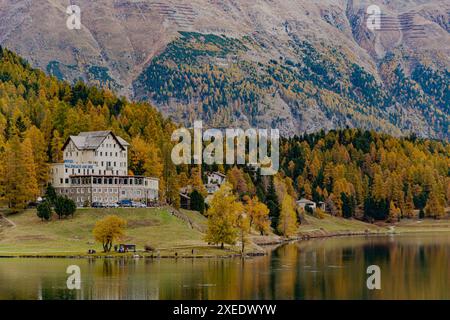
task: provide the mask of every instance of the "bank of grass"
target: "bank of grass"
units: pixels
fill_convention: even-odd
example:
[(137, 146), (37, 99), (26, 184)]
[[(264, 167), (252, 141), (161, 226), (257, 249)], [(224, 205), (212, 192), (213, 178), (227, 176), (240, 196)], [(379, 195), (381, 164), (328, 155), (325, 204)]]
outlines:
[[(35, 210), (27, 210), (7, 217), (16, 227), (3, 227), (0, 231), (0, 256), (85, 256), (89, 248), (97, 251), (96, 256), (115, 256), (115, 253), (104, 254), (100, 243), (95, 242), (92, 233), (95, 222), (110, 214), (115, 214), (127, 220), (126, 238), (119, 242), (135, 244), (142, 255), (145, 245), (150, 245), (156, 250), (146, 255), (163, 256), (218, 256), (237, 253), (237, 248), (230, 248), (223, 250), (213, 246), (208, 246), (203, 240), (204, 235), (199, 231), (194, 229), (186, 222), (174, 216), (165, 208), (119, 208), (105, 209), (88, 208), (84, 209), (78, 209), (74, 217), (60, 220), (54, 216), (52, 221), (42, 222), (36, 215)], [(205, 218), (198, 213), (190, 211), (189, 216), (199, 222)]]
[(450, 232), (450, 222), (449, 218), (437, 220), (431, 218), (421, 219), (403, 219), (399, 222), (393, 223), (379, 222), (372, 224), (354, 219), (350, 219), (338, 218), (333, 216), (327, 215), (322, 219), (309, 215), (305, 215), (305, 223), (299, 227), (299, 232), (300, 236), (304, 235), (317, 236), (349, 235), (356, 234), (370, 234), (393, 233), (408, 233), (431, 232)]
[[(206, 230), (207, 218), (196, 211), (180, 210), (196, 227), (192, 227), (190, 223), (173, 215), (170, 208), (119, 208), (103, 209), (87, 208), (78, 209), (74, 217), (60, 220), (54, 216), (52, 221), (42, 222), (36, 215), (36, 211), (31, 209), (8, 216), (8, 220), (0, 224), (0, 257), (16, 256), (29, 257), (86, 257), (88, 249), (95, 249), (97, 257), (133, 256), (134, 253), (121, 254), (113, 253), (102, 253), (101, 244), (95, 242), (92, 233), (95, 222), (110, 214), (115, 214), (127, 220), (126, 238), (119, 242), (137, 245), (138, 254), (142, 256), (159, 257), (226, 257), (238, 255), (240, 250), (239, 246), (228, 246), (223, 250), (215, 246), (210, 246), (203, 240), (204, 235), (200, 230)], [(299, 226), (297, 238), (302, 239), (307, 238), (367, 234), (426, 232), (450, 232), (450, 220), (416, 219), (405, 219), (398, 223), (392, 224), (383, 223), (371, 224), (354, 219), (344, 219), (327, 215), (322, 219), (306, 214), (303, 224)], [(260, 245), (283, 243), (286, 239), (273, 234), (266, 236), (260, 236), (255, 232), (249, 237), (252, 241), (246, 245), (246, 252), (260, 254), (264, 252)], [(151, 252), (143, 252), (146, 245), (152, 246), (155, 250)]]
[(348, 219), (340, 218), (329, 215), (327, 215), (322, 219), (309, 215), (305, 215), (306, 222), (300, 226), (300, 233), (308, 233), (317, 231), (336, 232), (365, 232), (366, 230), (373, 233), (382, 232), (387, 229), (376, 225), (368, 223), (354, 219)]

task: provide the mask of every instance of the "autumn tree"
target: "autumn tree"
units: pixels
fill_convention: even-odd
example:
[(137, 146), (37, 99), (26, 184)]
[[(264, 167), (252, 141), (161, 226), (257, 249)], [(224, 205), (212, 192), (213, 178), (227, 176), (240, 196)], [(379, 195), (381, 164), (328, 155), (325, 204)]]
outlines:
[(409, 186), (407, 191), (405, 201), (403, 213), (404, 217), (409, 218), (413, 218), (414, 216), (414, 206), (413, 197), (411, 189), (411, 187)]
[(244, 209), (249, 218), (250, 227), (254, 227), (262, 235), (267, 234), (270, 229), (269, 210), (267, 206), (263, 203), (259, 201), (257, 197), (250, 198), (249, 196), (245, 196), (243, 200), (244, 200)]
[(118, 240), (124, 237), (125, 234), (124, 231), (127, 224), (126, 220), (121, 218), (116, 215), (110, 215), (98, 221), (97, 221), (93, 230), (93, 234), (96, 241), (102, 243), (103, 248), (104, 252), (110, 252), (114, 241)]
[[(23, 176), (23, 181), (24, 187), (26, 191), (26, 196), (28, 201), (32, 201), (36, 199), (40, 192), (38, 184), (37, 173), (42, 171), (37, 167), (34, 161), (32, 142), (31, 142), (30, 138), (25, 138), (21, 146), (21, 154), (20, 163), (22, 167), (24, 178)], [(46, 166), (43, 167), (46, 168)]]
[(278, 232), (285, 237), (289, 237), (295, 234), (297, 230), (297, 220), (296, 213), (294, 205), (294, 200), (290, 195), (286, 194), (282, 201), (281, 208), (280, 217), (277, 228)]
[(42, 193), (47, 183), (48, 179), (48, 158), (47, 153), (46, 142), (43, 134), (37, 127), (33, 126), (26, 131), (25, 136), (31, 143), (33, 157), (35, 168), (35, 174), (40, 193)]
[(197, 166), (194, 166), (191, 170), (191, 178), (190, 183), (191, 181), (191, 186), (196, 190), (204, 197), (206, 197), (208, 193), (205, 186), (204, 185), (201, 174), (201, 167)]
[(400, 220), (401, 213), (400, 208), (396, 207), (396, 206), (393, 200), (390, 201), (388, 220), (391, 222), (395, 222)]
[(214, 195), (210, 203), (210, 207), (208, 209), (206, 215), (208, 218), (208, 227), (205, 239), (208, 243), (216, 244), (220, 244), (223, 249), (225, 244), (235, 244), (240, 231), (237, 227), (237, 222), (239, 215), (243, 213), (244, 209), (242, 204), (232, 192), (233, 189), (231, 184), (225, 181)]
[(445, 209), (444, 204), (443, 197), (435, 188), (430, 194), (427, 203), (425, 207), (425, 212), (426, 216), (436, 218), (434, 219), (439, 219), (444, 217), (445, 215)]
[(244, 255), (245, 251), (245, 247), (248, 242), (249, 242), (248, 235), (249, 234), (251, 229), (250, 224), (250, 220), (249, 216), (245, 213), (245, 210), (239, 214), (237, 218), (237, 222), (236, 226), (239, 231), (239, 239), (241, 243), (241, 254)]
[(36, 169), (33, 158), (32, 152), (31, 141), (26, 138), (22, 144), (18, 136), (13, 136), (7, 144), (3, 159), (1, 159), (3, 174), (0, 178), (0, 184), (3, 185), (3, 196), (7, 203), (9, 208), (18, 209), (24, 209), (30, 201), (35, 201), (38, 194), (38, 189), (36, 177)]

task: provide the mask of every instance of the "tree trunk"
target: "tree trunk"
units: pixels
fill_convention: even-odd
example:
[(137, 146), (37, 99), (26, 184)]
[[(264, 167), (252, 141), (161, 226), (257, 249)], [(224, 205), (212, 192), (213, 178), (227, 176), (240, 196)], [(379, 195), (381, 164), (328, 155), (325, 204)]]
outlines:
[(221, 249), (224, 249), (224, 243), (222, 241), (221, 245)]

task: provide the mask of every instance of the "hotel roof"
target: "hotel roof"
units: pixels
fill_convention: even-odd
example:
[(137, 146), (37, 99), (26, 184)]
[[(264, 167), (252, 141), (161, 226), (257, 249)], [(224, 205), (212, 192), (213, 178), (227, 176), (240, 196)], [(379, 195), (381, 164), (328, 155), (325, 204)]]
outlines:
[(112, 135), (122, 149), (123, 149), (130, 144), (120, 137), (115, 135), (112, 131), (108, 130), (109, 131), (98, 131), (84, 132), (80, 132), (78, 136), (70, 136), (67, 140), (63, 147), (64, 150), (69, 141), (72, 141), (75, 145), (77, 149), (82, 150), (96, 150), (101, 145), (108, 135)]

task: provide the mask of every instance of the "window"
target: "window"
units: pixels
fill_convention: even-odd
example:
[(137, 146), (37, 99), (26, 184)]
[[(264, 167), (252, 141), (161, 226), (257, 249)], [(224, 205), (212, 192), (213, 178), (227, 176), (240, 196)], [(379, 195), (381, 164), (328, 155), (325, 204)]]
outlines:
[(60, 182), (62, 185), (63, 182), (63, 178), (60, 178)]
[(67, 177), (65, 180), (65, 183), (69, 184), (67, 183), (69, 183), (69, 179)]

